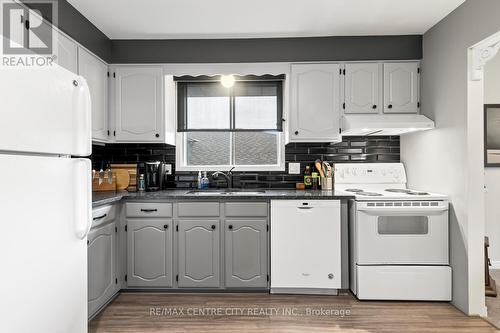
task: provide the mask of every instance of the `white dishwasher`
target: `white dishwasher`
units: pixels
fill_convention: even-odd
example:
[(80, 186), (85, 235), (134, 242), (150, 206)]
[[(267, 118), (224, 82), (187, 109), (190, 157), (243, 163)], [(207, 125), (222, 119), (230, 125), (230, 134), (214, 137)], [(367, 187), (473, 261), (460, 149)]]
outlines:
[(341, 209), (339, 200), (271, 200), (271, 293), (300, 293), (323, 294), (337, 294), (337, 290), (341, 288)]

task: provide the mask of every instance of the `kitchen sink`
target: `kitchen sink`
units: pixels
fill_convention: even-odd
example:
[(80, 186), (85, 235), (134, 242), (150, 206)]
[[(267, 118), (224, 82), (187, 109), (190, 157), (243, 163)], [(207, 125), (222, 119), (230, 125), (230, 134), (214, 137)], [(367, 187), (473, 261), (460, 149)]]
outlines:
[(260, 195), (265, 193), (265, 191), (263, 190), (257, 190), (251, 191), (232, 189), (227, 189), (223, 190), (195, 190), (189, 191), (185, 194), (191, 195), (208, 196), (222, 196), (220, 195), (229, 196), (239, 196), (256, 195)]

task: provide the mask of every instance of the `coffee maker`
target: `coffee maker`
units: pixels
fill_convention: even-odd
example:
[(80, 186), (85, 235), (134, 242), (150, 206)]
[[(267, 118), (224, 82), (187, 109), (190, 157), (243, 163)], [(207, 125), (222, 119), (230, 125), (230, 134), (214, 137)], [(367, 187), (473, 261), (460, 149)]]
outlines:
[(137, 166), (137, 173), (138, 181), (141, 174), (145, 175), (144, 176), (145, 182), (145, 191), (157, 191), (162, 189), (165, 181), (166, 171), (165, 167), (165, 163), (158, 161), (154, 161), (152, 162), (139, 162)]

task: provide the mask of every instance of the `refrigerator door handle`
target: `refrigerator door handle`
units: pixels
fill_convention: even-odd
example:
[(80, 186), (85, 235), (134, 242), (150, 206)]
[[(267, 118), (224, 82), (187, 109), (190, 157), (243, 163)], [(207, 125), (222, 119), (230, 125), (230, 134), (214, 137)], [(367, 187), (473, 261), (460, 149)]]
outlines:
[(83, 77), (80, 76), (73, 81), (74, 90), (73, 101), (74, 123), (74, 155), (79, 156), (89, 156), (91, 153), (92, 131), (91, 118), (91, 100), (90, 91), (87, 82)]
[(74, 181), (74, 217), (76, 233), (77, 237), (82, 240), (86, 238), (92, 226), (91, 191), (91, 173), (90, 160), (86, 159), (74, 159), (74, 165), (75, 165), (73, 181)]

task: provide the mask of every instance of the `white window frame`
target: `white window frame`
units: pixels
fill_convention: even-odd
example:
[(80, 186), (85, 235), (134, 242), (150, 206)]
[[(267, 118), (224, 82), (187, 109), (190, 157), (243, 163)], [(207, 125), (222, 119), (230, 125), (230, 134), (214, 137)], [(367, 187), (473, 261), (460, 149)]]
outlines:
[[(233, 171), (285, 171), (285, 145), (289, 142), (288, 127), (288, 108), (289, 92), (288, 79), (290, 76), (290, 63), (228, 63), (206, 64), (168, 64), (164, 65), (164, 73), (168, 78), (168, 96), (171, 96), (171, 102), (167, 107), (169, 116), (167, 126), (171, 133), (175, 133), (176, 159), (176, 171), (228, 171), (234, 167)], [(173, 80), (173, 76), (191, 75), (193, 76), (202, 75), (226, 75), (224, 74), (245, 75), (264, 75), (268, 74), (273, 75), (278, 75), (285, 74), (285, 79), (283, 82), (283, 113), (282, 115), (285, 120), (282, 131), (278, 133), (278, 164), (272, 165), (196, 165), (194, 166), (186, 164), (185, 137), (186, 133), (176, 131), (177, 117), (177, 94)]]

